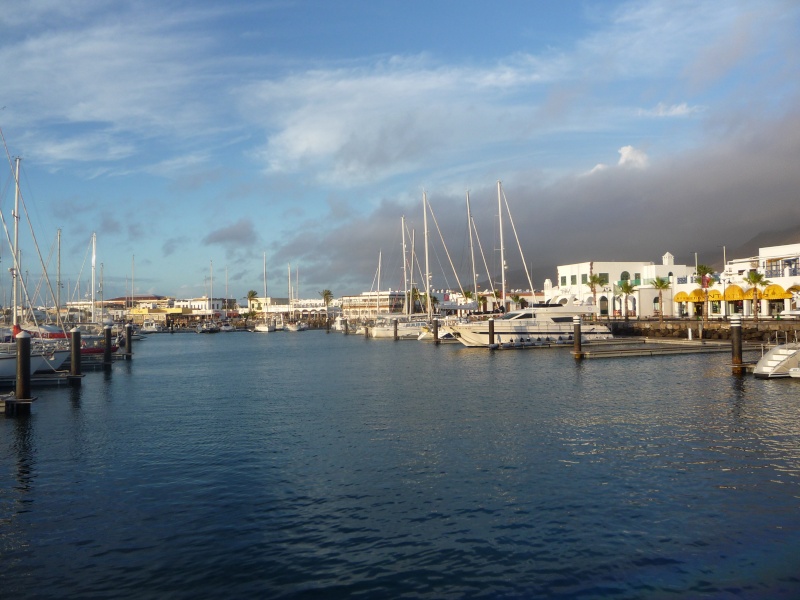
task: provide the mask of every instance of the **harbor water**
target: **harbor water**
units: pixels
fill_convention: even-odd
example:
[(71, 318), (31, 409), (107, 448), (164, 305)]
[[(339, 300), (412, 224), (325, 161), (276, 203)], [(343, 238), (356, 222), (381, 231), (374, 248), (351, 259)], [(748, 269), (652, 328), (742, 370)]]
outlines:
[(796, 380), (765, 381), (731, 376), (730, 355), (719, 354), (575, 361), (567, 349), (491, 351), (419, 342), (396, 342), (308, 330), (301, 333), (155, 334), (135, 344), (133, 361), (117, 361), (109, 371), (88, 371), (80, 387), (38, 388), (30, 417), (0, 418), (0, 598), (582, 598), (800, 598), (800, 389)]

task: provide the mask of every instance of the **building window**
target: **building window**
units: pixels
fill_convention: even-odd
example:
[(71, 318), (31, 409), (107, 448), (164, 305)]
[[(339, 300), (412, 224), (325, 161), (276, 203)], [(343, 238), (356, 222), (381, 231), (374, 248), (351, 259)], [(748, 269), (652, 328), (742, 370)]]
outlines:
[(560, 283), (561, 286), (566, 286), (566, 276), (561, 276)]
[(586, 274), (582, 274), (581, 277), (581, 283), (583, 284), (587, 284), (588, 282), (588, 275)]
[(576, 285), (577, 283), (577, 275), (571, 275), (571, 285)]
[(600, 284), (603, 285), (607, 285), (609, 282), (609, 274), (607, 273), (599, 273)]
[(629, 272), (625, 271), (623, 271), (620, 276), (620, 280), (623, 281), (628, 281), (630, 280), (630, 276)]

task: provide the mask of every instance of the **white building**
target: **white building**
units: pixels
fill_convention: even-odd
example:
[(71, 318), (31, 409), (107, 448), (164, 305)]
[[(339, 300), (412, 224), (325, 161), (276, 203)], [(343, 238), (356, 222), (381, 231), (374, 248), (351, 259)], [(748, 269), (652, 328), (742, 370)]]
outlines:
[[(753, 288), (745, 279), (752, 270), (766, 277), (768, 284), (756, 291), (760, 316), (775, 317), (786, 311), (797, 310), (800, 296), (800, 243), (780, 246), (759, 248), (759, 256), (731, 260), (727, 262), (723, 271), (714, 280), (708, 289), (710, 317), (723, 318), (736, 313), (748, 317), (753, 315)], [(678, 286), (674, 300), (680, 312), (688, 316), (701, 315), (705, 301), (705, 293), (694, 281), (686, 280)]]
[[(675, 286), (680, 279), (686, 280), (694, 276), (695, 266), (674, 264), (673, 254), (667, 253), (662, 256), (661, 265), (650, 262), (638, 262), (596, 261), (557, 266), (557, 284), (548, 279), (544, 285), (544, 298), (547, 303), (572, 303), (593, 306), (596, 298), (600, 316), (638, 317), (658, 316), (658, 305), (659, 291), (653, 287), (652, 282), (657, 277), (669, 280)], [(665, 316), (672, 316), (672, 290), (666, 290), (662, 293), (664, 304)], [(635, 292), (626, 298), (620, 293), (619, 286), (626, 281), (635, 287)], [(602, 284), (593, 293), (588, 284), (591, 275), (598, 275)]]

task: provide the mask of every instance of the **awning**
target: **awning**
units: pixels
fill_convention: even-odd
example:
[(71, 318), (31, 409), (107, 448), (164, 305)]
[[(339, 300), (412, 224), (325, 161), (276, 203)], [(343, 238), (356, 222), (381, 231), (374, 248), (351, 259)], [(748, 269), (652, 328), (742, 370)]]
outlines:
[(676, 294), (673, 299), (673, 302), (687, 302), (689, 301), (689, 297), (687, 293), (683, 291), (681, 291)]
[(704, 291), (701, 289), (696, 289), (689, 294), (689, 302), (704, 302), (706, 298)]
[(712, 290), (708, 290), (708, 300), (711, 301), (720, 301), (724, 298), (722, 294), (719, 290), (715, 289), (710, 289)]
[(725, 301), (739, 301), (744, 300), (744, 293), (741, 287), (737, 285), (730, 285), (725, 289), (724, 296)]
[(776, 284), (773, 284), (766, 287), (763, 294), (763, 298), (770, 300), (792, 299), (792, 294), (784, 290), (781, 286)]
[[(753, 299), (753, 288), (749, 288), (743, 292), (744, 296), (744, 299), (751, 300)], [(763, 295), (760, 289), (757, 292), (757, 296), (758, 300), (763, 299)]]

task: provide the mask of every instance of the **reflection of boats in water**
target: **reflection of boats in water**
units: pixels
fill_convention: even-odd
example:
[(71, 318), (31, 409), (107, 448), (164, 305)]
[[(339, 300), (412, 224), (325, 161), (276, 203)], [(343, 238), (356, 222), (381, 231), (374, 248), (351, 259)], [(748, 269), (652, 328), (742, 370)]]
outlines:
[[(569, 343), (572, 339), (574, 330), (573, 317), (583, 315), (593, 309), (585, 306), (544, 305), (512, 311), (493, 321), (494, 343), (501, 347), (508, 346), (531, 346), (556, 343)], [(464, 345), (470, 347), (488, 347), (490, 343), (489, 334), (490, 321), (486, 320), (451, 324), (440, 327), (440, 333), (451, 333)], [(582, 323), (582, 339), (586, 341), (610, 339), (614, 336), (606, 325), (593, 322)]]
[(790, 377), (800, 377), (800, 342), (794, 342), (775, 346), (762, 356), (757, 363), (754, 369), (754, 376), (760, 379)]

